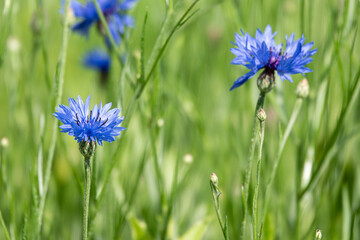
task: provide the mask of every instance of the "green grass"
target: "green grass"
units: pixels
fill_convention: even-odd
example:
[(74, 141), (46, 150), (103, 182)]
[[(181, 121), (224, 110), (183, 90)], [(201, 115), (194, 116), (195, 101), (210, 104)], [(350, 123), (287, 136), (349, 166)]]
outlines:
[[(84, 100), (91, 93), (91, 106), (99, 102), (113, 102), (113, 106), (121, 107), (127, 127), (120, 138), (97, 149), (93, 164), (89, 219), (90, 239), (222, 239), (223, 235), (216, 216), (209, 181), (211, 172), (215, 172), (219, 179), (221, 214), (228, 219), (229, 239), (240, 239), (243, 214), (242, 188), (244, 184), (257, 95), (256, 76), (238, 89), (229, 91), (233, 81), (246, 72), (246, 68), (230, 64), (233, 57), (230, 51), (235, 32), (240, 32), (240, 28), (254, 35), (257, 28), (263, 30), (268, 23), (278, 32), (275, 41), (285, 43), (285, 34), (305, 35), (306, 42), (314, 41), (318, 51), (309, 67), (314, 70), (306, 76), (310, 85), (310, 96), (302, 102), (299, 114), (284, 146), (270, 193), (267, 215), (263, 216), (266, 185), (269, 181), (287, 125), (297, 100), (295, 93), (296, 85), (304, 77), (296, 75), (293, 83), (276, 78), (276, 87), (266, 97), (264, 108), (267, 114), (258, 202), (259, 221), (263, 220), (263, 239), (315, 239), (316, 230), (321, 228), (323, 239), (360, 240), (360, 124), (360, 81), (360, 39), (358, 35), (360, 10), (358, 1), (313, 0), (228, 1), (200, 0), (187, 16), (195, 13), (187, 22), (178, 28), (173, 28), (193, 2), (189, 0), (161, 1), (140, 0), (130, 13), (135, 19), (136, 27), (128, 30), (119, 51), (128, 54), (126, 63), (122, 66), (114, 56), (109, 86), (99, 85), (98, 74), (87, 69), (81, 64), (82, 56), (89, 50), (96, 47), (105, 48), (103, 40), (94, 27), (87, 39), (69, 31), (60, 104), (67, 104), (68, 98), (80, 94)], [(0, 2), (0, 138), (6, 137), (10, 145), (0, 148), (0, 239), (37, 239), (39, 208), (43, 184), (38, 179), (45, 181), (45, 171), (51, 151), (52, 128), (57, 122), (54, 116), (56, 69), (63, 41), (63, 18), (59, 13), (60, 1), (42, 1), (6, 0)], [(58, 131), (56, 137), (56, 144), (39, 239), (79, 239), (82, 232), (82, 213), (84, 178), (83, 159), (73, 138)], [(256, 178), (256, 160), (251, 175), (245, 239), (252, 239), (252, 204)], [(303, 169), (311, 164), (312, 168), (308, 183), (303, 183)], [(19, 41), (20, 49), (14, 51), (10, 44)], [(190, 163), (183, 160), (188, 153), (194, 160)]]

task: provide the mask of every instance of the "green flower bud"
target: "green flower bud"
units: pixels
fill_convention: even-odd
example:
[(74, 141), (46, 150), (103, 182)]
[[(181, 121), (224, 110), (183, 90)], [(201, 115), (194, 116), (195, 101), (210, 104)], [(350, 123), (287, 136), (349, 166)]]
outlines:
[(89, 158), (92, 157), (96, 149), (96, 142), (89, 140), (91, 141), (81, 141), (79, 144), (79, 149), (81, 153), (85, 158)]
[(316, 237), (315, 235), (316, 240), (321, 240), (322, 239), (322, 235), (321, 230), (317, 230), (316, 233)]
[(257, 80), (258, 89), (264, 94), (270, 92), (275, 85), (275, 79), (274, 70), (266, 69), (260, 74), (260, 75)]
[(296, 94), (298, 98), (306, 98), (309, 94), (309, 85), (307, 79), (305, 79), (305, 78), (301, 80), (298, 85), (296, 89)]
[(265, 121), (265, 120), (267, 116), (264, 110), (261, 108), (258, 113), (257, 115), (258, 119), (262, 122)]
[(217, 186), (218, 184), (218, 178), (215, 173), (212, 173), (210, 177), (210, 180), (213, 185)]

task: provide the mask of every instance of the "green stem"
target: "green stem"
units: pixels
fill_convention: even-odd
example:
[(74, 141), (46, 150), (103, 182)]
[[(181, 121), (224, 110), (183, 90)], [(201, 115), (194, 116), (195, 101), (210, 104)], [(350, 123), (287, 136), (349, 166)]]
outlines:
[(174, 175), (172, 183), (171, 192), (170, 197), (168, 203), (168, 210), (165, 217), (163, 228), (162, 227), (161, 239), (165, 240), (166, 238), (168, 227), (174, 204), (174, 201), (177, 190), (178, 184), (178, 178), (179, 166), (180, 158), (178, 155), (175, 166)]
[(224, 225), (221, 215), (220, 208), (220, 203), (219, 198), (221, 194), (221, 192), (217, 185), (216, 185), (211, 181), (210, 180), (210, 185), (212, 193), (213, 198), (214, 206), (217, 216), (223, 235), (225, 240), (229, 240), (227, 228), (227, 221), (226, 219), (225, 223)]
[(90, 199), (91, 179), (91, 166), (90, 157), (86, 157), (84, 158), (85, 178), (84, 198), (83, 215), (83, 240), (87, 240), (88, 238), (88, 219), (89, 205)]
[[(64, 78), (65, 67), (68, 42), (69, 20), (68, 12), (70, 0), (66, 0), (64, 10), (64, 20), (63, 29), (62, 44), (58, 61), (56, 69), (55, 78), (54, 90), (55, 94), (55, 101), (53, 106), (54, 110), (61, 100)], [(43, 189), (43, 193), (40, 197), (40, 203), (37, 210), (37, 225), (38, 223), (37, 230), (37, 234), (39, 237), (40, 233), (42, 224), (42, 220), (47, 192), (50, 180), (52, 166), (54, 157), (54, 153), (56, 144), (56, 139), (58, 131), (58, 121), (54, 120), (52, 128), (52, 136), (50, 146), (45, 173), (45, 176)]]
[(7, 240), (10, 240), (10, 236), (7, 228), (3, 219), (2, 214), (0, 209), (0, 221), (5, 234)]
[(121, 58), (121, 54), (117, 45), (111, 33), (110, 29), (103, 13), (97, 0), (93, 0), (97, 13), (99, 16), (101, 23), (105, 30), (108, 38), (112, 47), (115, 51), (118, 59), (122, 66), (123, 64)]
[(296, 120), (300, 110), (303, 102), (303, 98), (298, 98), (293, 109), (293, 111), (283, 137), (281, 141), (277, 156), (272, 170), (271, 175), (266, 188), (265, 197), (264, 212), (262, 218), (262, 223), (263, 225), (264, 221), (266, 215), (271, 193), (272, 184), (275, 178), (277, 170), (281, 157), (283, 150), (288, 138)]
[(45, 29), (44, 22), (44, 18), (45, 12), (43, 4), (44, 3), (40, 0), (41, 1), (35, 1), (36, 5), (37, 21), (39, 21), (38, 38), (38, 42), (42, 55), (44, 66), (44, 74), (46, 85), (49, 91), (50, 89), (51, 91), (51, 78), (49, 73), (48, 60), (48, 52), (45, 45), (44, 32), (44, 27)]
[[(262, 161), (262, 151), (264, 139), (265, 129), (265, 121), (260, 120), (260, 132), (259, 130), (260, 138), (259, 151), (258, 155), (257, 172), (257, 177), (256, 182), (254, 195), (253, 200), (253, 232), (254, 240), (257, 239), (258, 219), (258, 210), (257, 206), (258, 200), (259, 187), (260, 183), (261, 167)], [(260, 238), (260, 234), (258, 234), (258, 238)]]
[(247, 211), (248, 207), (247, 206), (248, 202), (249, 188), (251, 173), (254, 155), (255, 146), (256, 142), (256, 134), (257, 136), (259, 125), (258, 127), (257, 120), (258, 122), (257, 116), (259, 112), (260, 109), (263, 108), (264, 103), (265, 99), (265, 95), (264, 93), (260, 93), (258, 99), (255, 111), (253, 124), (253, 128), (250, 147), (249, 150), (249, 154), (247, 166), (245, 174), (245, 183), (244, 190), (245, 192), (244, 211), (242, 222), (242, 228), (241, 232), (242, 236), (241, 239), (244, 239), (246, 226), (246, 219)]
[(163, 176), (161, 172), (161, 168), (159, 162), (159, 160), (155, 143), (156, 140), (155, 137), (154, 131), (151, 126), (149, 130), (150, 134), (150, 137), (151, 147), (153, 154), (154, 167), (157, 181), (158, 188), (160, 199), (160, 208), (162, 211), (162, 207), (166, 204), (166, 197), (164, 189), (164, 181)]
[(3, 12), (1, 20), (0, 29), (0, 67), (2, 66), (4, 54), (5, 54), (6, 48), (7, 39), (11, 30), (11, 20), (13, 9), (14, 1), (12, 0), (5, 0), (4, 4)]

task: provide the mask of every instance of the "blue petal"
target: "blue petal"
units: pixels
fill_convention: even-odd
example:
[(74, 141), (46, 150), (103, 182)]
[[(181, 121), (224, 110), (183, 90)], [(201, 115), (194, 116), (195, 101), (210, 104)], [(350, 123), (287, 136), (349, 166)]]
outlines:
[(86, 11), (83, 5), (80, 3), (76, 1), (71, 1), (70, 4), (70, 8), (71, 8), (73, 12), (75, 17), (84, 17), (82, 18), (86, 17)]
[(93, 22), (93, 20), (84, 20), (78, 23), (73, 26), (72, 27), (71, 29), (76, 32), (77, 32), (82, 35), (87, 36), (88, 36), (89, 30)]
[(98, 50), (93, 50), (89, 52), (84, 56), (83, 61), (84, 65), (90, 68), (103, 72), (108, 72), (110, 67), (111, 61), (110, 56), (105, 52), (101, 50), (97, 49)]
[(124, 15), (122, 19), (125, 26), (132, 27), (134, 27), (134, 20), (131, 16), (127, 15)]
[[(111, 34), (116, 44), (119, 45), (121, 40), (120, 33), (122, 33), (124, 30), (124, 26), (122, 22), (120, 22), (120, 19), (119, 19), (116, 14), (115, 16), (112, 16), (108, 23)], [(107, 42), (109, 41), (107, 38)]]
[(231, 91), (236, 88), (241, 86), (242, 85), (249, 79), (255, 75), (257, 71), (253, 72), (255, 71), (251, 71), (247, 73), (236, 80), (233, 84), (230, 90)]
[(135, 4), (138, 0), (124, 0), (123, 2), (119, 4), (118, 9), (119, 10), (125, 11), (131, 9)]

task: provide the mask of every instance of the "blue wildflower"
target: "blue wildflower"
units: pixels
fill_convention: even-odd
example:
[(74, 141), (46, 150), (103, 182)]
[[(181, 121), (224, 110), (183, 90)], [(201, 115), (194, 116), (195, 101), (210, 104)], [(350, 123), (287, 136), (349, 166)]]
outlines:
[(119, 117), (120, 109), (115, 108), (108, 111), (111, 107), (111, 103), (105, 104), (103, 107), (101, 102), (99, 106), (95, 105), (93, 109), (89, 112), (90, 94), (84, 103), (79, 95), (76, 102), (74, 98), (69, 98), (69, 107), (64, 105), (59, 105), (56, 112), (53, 115), (64, 124), (60, 126), (62, 132), (67, 133), (71, 136), (74, 136), (78, 143), (84, 141), (97, 143), (102, 146), (102, 141), (106, 141), (111, 142), (115, 140), (115, 136), (118, 136), (125, 128), (118, 125), (123, 121), (124, 117)]
[[(118, 0), (97, 0), (99, 4), (100, 8), (106, 19), (110, 29), (110, 31), (116, 43), (119, 44), (121, 40), (121, 36), (125, 33), (125, 27), (134, 27), (134, 21), (132, 17), (125, 14), (127, 10), (133, 7), (138, 0), (125, 0), (121, 2)], [(102, 25), (99, 17), (97, 13), (95, 5), (93, 1), (89, 1), (84, 5), (76, 1), (71, 1), (70, 6), (76, 18), (80, 18), (81, 20), (72, 26), (72, 30), (80, 34), (87, 36), (90, 28), (93, 24), (97, 24), (98, 28), (101, 33), (105, 32)]]
[(83, 60), (83, 64), (87, 67), (95, 70), (99, 73), (99, 77), (100, 83), (104, 86), (107, 84), (109, 76), (109, 72), (111, 63), (111, 59), (109, 55), (105, 52), (99, 49), (95, 50), (93, 50), (89, 52), (84, 56)]
[(317, 53), (317, 49), (310, 50), (314, 44), (313, 42), (305, 44), (305, 39), (303, 35), (300, 39), (294, 40), (294, 33), (289, 37), (286, 36), (286, 47), (284, 51), (282, 44), (276, 45), (274, 39), (273, 39), (277, 32), (272, 33), (271, 25), (267, 25), (263, 34), (258, 28), (255, 39), (247, 33), (245, 33), (241, 30), (242, 35), (235, 33), (235, 42), (232, 42), (237, 48), (231, 48), (231, 52), (236, 56), (231, 63), (247, 67), (250, 71), (236, 80), (230, 90), (232, 90), (240, 86), (255, 75), (260, 69), (264, 69), (263, 73), (270, 76), (273, 78), (275, 69), (281, 80), (285, 79), (291, 82), (293, 82), (291, 75), (300, 73), (304, 75), (306, 73), (312, 72), (312, 70), (304, 66), (314, 60), (310, 57)]
[(95, 50), (93, 50), (89, 52), (84, 56), (83, 61), (84, 65), (89, 68), (96, 70), (103, 73), (107, 73), (109, 71), (111, 62), (110, 56), (105, 52), (99, 49)]

